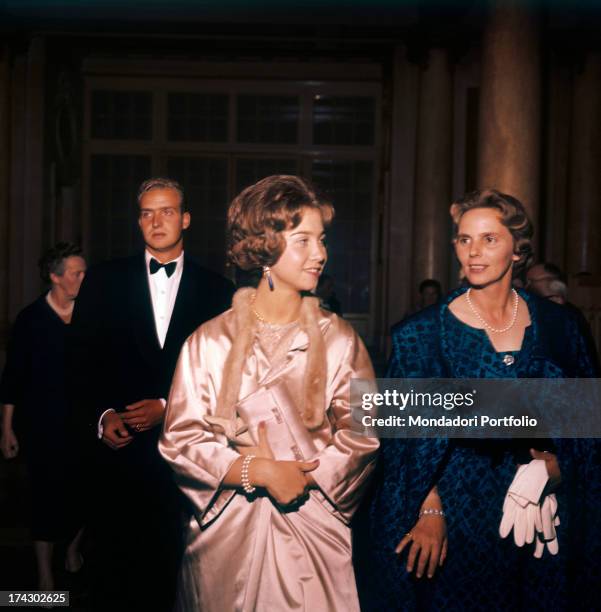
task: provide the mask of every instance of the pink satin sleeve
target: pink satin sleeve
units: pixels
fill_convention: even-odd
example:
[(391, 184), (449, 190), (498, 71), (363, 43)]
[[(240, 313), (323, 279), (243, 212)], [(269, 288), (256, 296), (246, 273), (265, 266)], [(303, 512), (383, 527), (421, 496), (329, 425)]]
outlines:
[(331, 397), (328, 416), (334, 430), (331, 440), (318, 456), (320, 463), (319, 467), (311, 473), (321, 492), (326, 497), (321, 501), (335, 514), (345, 522), (349, 522), (360, 501), (369, 477), (374, 467), (379, 442), (375, 436), (365, 436), (351, 430), (350, 382), (352, 378), (374, 379), (374, 374), (370, 359), (364, 345), (354, 331), (346, 340), (346, 349), (338, 360), (328, 361), (338, 365), (338, 370), (334, 376), (328, 390), (328, 397)]
[(178, 486), (192, 502), (198, 522), (204, 524), (219, 514), (235, 494), (235, 490), (220, 490), (220, 484), (233, 463), (241, 455), (227, 446), (227, 437), (212, 432), (202, 418), (213, 411), (216, 403), (215, 382), (211, 379), (207, 362), (210, 355), (210, 347), (206, 345), (211, 342), (200, 327), (184, 344), (179, 357), (166, 409), (162, 434), (159, 443), (159, 451), (174, 471)]

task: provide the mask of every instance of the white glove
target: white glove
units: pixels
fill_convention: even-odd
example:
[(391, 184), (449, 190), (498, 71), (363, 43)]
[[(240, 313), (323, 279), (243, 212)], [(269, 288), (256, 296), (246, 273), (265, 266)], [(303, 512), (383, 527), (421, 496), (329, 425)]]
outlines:
[(511, 487), (516, 480), (526, 469), (528, 465), (521, 465), (518, 469), (511, 486), (509, 488), (504, 501), (503, 508), (503, 514), (499, 529), (499, 533), (502, 538), (507, 537), (513, 528), (514, 534), (514, 540), (517, 546), (523, 546), (526, 538), (527, 526), (527, 516), (523, 511), (524, 504), (519, 502), (523, 502), (523, 497), (511, 495)]
[(520, 465), (505, 497), (503, 508), (503, 514), (499, 529), (500, 536), (505, 539), (513, 529), (516, 546), (522, 547), (525, 543), (531, 544), (536, 537), (535, 556), (540, 559), (546, 543), (551, 554), (556, 554), (558, 550), (558, 545), (554, 527), (560, 523), (557, 514), (557, 502), (554, 495), (546, 496), (542, 506), (538, 502), (548, 480), (548, 475), (544, 460), (533, 460), (528, 464)]
[(549, 478), (546, 466), (545, 461), (536, 459), (519, 467), (507, 493), (510, 493), (522, 507), (526, 507), (528, 503), (537, 504), (547, 483)]
[(534, 542), (536, 532), (538, 531), (538, 527), (541, 526), (541, 514), (540, 505), (530, 503), (521, 511), (526, 514), (526, 528), (525, 543), (530, 544)]
[(513, 495), (507, 493), (503, 508), (503, 516), (499, 528), (500, 537), (504, 538), (508, 536), (512, 529), (514, 533), (514, 540), (517, 546), (521, 547), (526, 543), (530, 544), (534, 541), (535, 533), (542, 530), (542, 522), (540, 514), (540, 506), (537, 504), (528, 503), (525, 507), (518, 503)]
[(535, 558), (541, 558), (544, 551), (545, 544), (551, 555), (557, 555), (559, 548), (555, 527), (561, 524), (557, 513), (558, 505), (555, 494), (545, 496), (540, 512), (541, 516), (541, 522), (540, 529), (537, 528), (536, 544), (534, 554)]

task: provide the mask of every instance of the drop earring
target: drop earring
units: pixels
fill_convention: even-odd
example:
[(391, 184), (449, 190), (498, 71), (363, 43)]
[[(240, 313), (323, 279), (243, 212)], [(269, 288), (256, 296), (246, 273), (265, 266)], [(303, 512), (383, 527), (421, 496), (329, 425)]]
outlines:
[(274, 291), (274, 285), (273, 280), (271, 275), (271, 271), (269, 266), (263, 266), (263, 274), (267, 280), (270, 291)]

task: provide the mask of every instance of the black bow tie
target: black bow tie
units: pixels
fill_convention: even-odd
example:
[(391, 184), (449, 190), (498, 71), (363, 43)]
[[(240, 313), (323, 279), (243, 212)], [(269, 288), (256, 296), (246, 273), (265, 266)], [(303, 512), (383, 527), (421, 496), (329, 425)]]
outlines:
[(176, 263), (175, 261), (168, 263), (164, 264), (160, 263), (155, 259), (151, 258), (149, 265), (150, 274), (154, 274), (163, 267), (168, 277), (170, 277), (174, 272), (176, 267)]

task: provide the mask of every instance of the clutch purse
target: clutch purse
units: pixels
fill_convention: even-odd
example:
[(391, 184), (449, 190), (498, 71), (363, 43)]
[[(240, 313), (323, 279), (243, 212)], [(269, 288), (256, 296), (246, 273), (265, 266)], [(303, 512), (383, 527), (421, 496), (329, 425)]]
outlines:
[(258, 446), (258, 427), (262, 421), (265, 425), (266, 435), (273, 454), (276, 460), (288, 460), (305, 461), (309, 460), (317, 454), (317, 449), (310, 434), (303, 423), (294, 400), (283, 381), (275, 382), (262, 387), (239, 402), (236, 407), (237, 413), (246, 425), (254, 444)]

